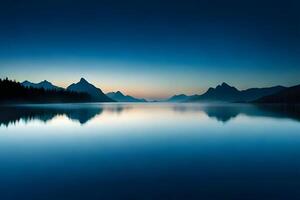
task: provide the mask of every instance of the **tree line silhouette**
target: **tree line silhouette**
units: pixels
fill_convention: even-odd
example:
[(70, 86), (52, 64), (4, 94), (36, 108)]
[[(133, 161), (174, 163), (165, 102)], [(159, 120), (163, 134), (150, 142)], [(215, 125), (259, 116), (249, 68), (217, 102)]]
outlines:
[(46, 90), (42, 88), (25, 87), (21, 85), (21, 83), (7, 79), (0, 79), (0, 103), (56, 103), (87, 102), (91, 101), (91, 96), (86, 93), (81, 93), (64, 90)]

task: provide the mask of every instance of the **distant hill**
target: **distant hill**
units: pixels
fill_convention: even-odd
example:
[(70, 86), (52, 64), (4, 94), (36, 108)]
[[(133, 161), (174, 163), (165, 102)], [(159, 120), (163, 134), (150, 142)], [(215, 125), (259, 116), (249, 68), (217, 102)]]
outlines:
[(262, 97), (252, 102), (257, 103), (263, 103), (270, 104), (268, 103), (274, 104), (272, 103), (289, 104), (300, 104), (300, 85), (295, 85), (297, 86), (290, 87), (273, 94)]
[(106, 94), (108, 97), (118, 102), (148, 102), (144, 99), (140, 99), (127, 95), (125, 95), (119, 91), (115, 92), (111, 92)]
[(102, 102), (114, 102), (114, 100), (113, 100), (104, 94), (101, 89), (98, 88), (91, 84), (83, 78), (82, 77), (78, 83), (74, 83), (72, 84), (68, 87), (67, 88), (68, 91), (83, 92), (84, 92), (90, 95), (91, 96), (93, 101)]
[(184, 102), (193, 97), (194, 95), (193, 96), (189, 96), (184, 94), (178, 94), (180, 95), (175, 95), (166, 100), (168, 102)]
[(200, 101), (209, 102), (249, 102), (267, 95), (271, 95), (284, 89), (286, 88), (282, 86), (278, 86), (266, 88), (252, 88), (245, 90), (240, 91), (234, 87), (229, 85), (225, 83), (221, 83), (223, 84), (219, 85), (215, 88), (209, 88), (204, 94), (200, 95), (196, 95), (186, 100), (189, 102), (196, 102)]
[(13, 81), (7, 79), (1, 80), (0, 78), (0, 104), (24, 103), (60, 103), (83, 102), (91, 102), (91, 97), (89, 94), (85, 93), (74, 92), (63, 90), (47, 90), (43, 88), (25, 87), (21, 83)]
[(42, 88), (46, 90), (64, 90), (63, 88), (56, 86), (46, 80), (43, 81), (39, 83), (33, 83), (26, 80), (27, 81), (22, 82), (21, 85), (23, 85), (25, 87), (40, 88)]

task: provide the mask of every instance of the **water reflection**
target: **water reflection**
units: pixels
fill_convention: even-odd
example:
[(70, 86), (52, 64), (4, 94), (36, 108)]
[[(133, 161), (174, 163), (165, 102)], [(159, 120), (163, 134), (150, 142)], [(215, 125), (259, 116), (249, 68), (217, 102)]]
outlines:
[(178, 104), (173, 107), (174, 111), (179, 112), (203, 112), (209, 117), (225, 123), (235, 118), (240, 115), (243, 115), (255, 117), (262, 117), (283, 118), (287, 118), (296, 120), (300, 122), (300, 106), (273, 105), (261, 105), (239, 104), (207, 104), (199, 106), (200, 105), (182, 105)]
[(49, 105), (28, 105), (6, 106), (0, 106), (0, 125), (8, 126), (11, 124), (15, 124), (22, 120), (27, 123), (33, 120), (39, 120), (44, 122), (48, 122), (57, 116), (61, 116), (63, 115), (67, 117), (71, 120), (78, 122), (83, 125), (89, 121), (97, 116), (102, 114), (104, 110), (114, 113), (121, 113), (125, 109), (129, 109), (129, 106), (122, 106), (118, 105), (110, 106), (106, 106), (94, 104), (56, 104)]
[(161, 108), (172, 110), (176, 113), (203, 113), (212, 119), (225, 123), (235, 118), (240, 115), (244, 115), (248, 116), (257, 117), (288, 118), (300, 121), (300, 110), (299, 106), (264, 106), (241, 104), (207, 104), (203, 105), (189, 104), (176, 104), (160, 105), (156, 104), (150, 105), (138, 105), (132, 106), (132, 104), (57, 104), (48, 105), (29, 105), (7, 106), (0, 106), (0, 125), (8, 126), (11, 124), (15, 124), (21, 120), (25, 121), (27, 123), (33, 120), (39, 120), (44, 122), (48, 122), (57, 116), (65, 116), (72, 121), (79, 122), (82, 126), (97, 116), (101, 115), (105, 111), (109, 113), (114, 113), (121, 114), (126, 109), (141, 110), (145, 108), (150, 108), (151, 111), (156, 112), (155, 110), (162, 111)]
[[(300, 138), (299, 107), (273, 106), (260, 106), (241, 104), (223, 104), (218, 105), (198, 104), (112, 104), (77, 104), (29, 105), (0, 107), (0, 124), (7, 126), (0, 127), (0, 199), (128, 199), (187, 199), (191, 200), (208, 199), (296, 199), (300, 196)], [(35, 120), (40, 120), (47, 123), (40, 123)]]

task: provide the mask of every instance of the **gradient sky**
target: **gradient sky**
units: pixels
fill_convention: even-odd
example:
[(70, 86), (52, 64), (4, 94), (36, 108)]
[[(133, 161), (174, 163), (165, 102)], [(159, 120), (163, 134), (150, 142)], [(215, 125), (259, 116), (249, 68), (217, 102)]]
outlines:
[(46, 79), (57, 85), (66, 86), (84, 77), (91, 82), (106, 92), (119, 90), (127, 94), (150, 99), (165, 98), (174, 94), (184, 93), (188, 94), (201, 93), (211, 86), (215, 86), (222, 82), (226, 82), (240, 89), (269, 86), (281, 84), (287, 86), (300, 84), (300, 1), (296, 0), (271, 1), (259, 0), (205, 0), (105, 0), (92, 1), (50, 0), (36, 1), (28, 0), (24, 1), (4, 0), (0, 4), (0, 77), (8, 77), (19, 81), (28, 80), (36, 82)]

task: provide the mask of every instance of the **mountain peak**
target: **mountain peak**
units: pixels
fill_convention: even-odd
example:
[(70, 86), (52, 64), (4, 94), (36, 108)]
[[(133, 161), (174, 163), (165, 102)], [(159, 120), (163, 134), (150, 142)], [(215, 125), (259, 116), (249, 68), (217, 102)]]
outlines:
[(83, 78), (82, 78), (81, 77), (80, 82), (87, 83), (89, 82), (85, 79)]
[(224, 82), (222, 84), (217, 86), (215, 89), (220, 90), (237, 90), (235, 87), (231, 86)]
[(118, 91), (114, 94), (121, 95), (123, 95), (122, 92)]
[(102, 91), (102, 90), (96, 87), (83, 78), (82, 77), (78, 83), (74, 83), (67, 87), (67, 90), (78, 92), (82, 92), (87, 93), (93, 98), (93, 101), (102, 102), (109, 102), (113, 101), (113, 100), (106, 96)]
[(51, 84), (49, 81), (45, 80), (41, 82), (39, 83), (41, 84)]
[(226, 83), (224, 82), (220, 85), (223, 87), (232, 87), (230, 86)]
[(33, 83), (29, 81), (26, 80), (20, 84), (24, 85), (22, 86), (28, 87), (39, 88), (43, 88), (47, 90), (51, 90), (56, 89), (56, 90), (60, 89), (59, 90), (63, 89), (63, 88), (53, 85), (52, 83), (46, 80), (42, 81), (38, 83)]

